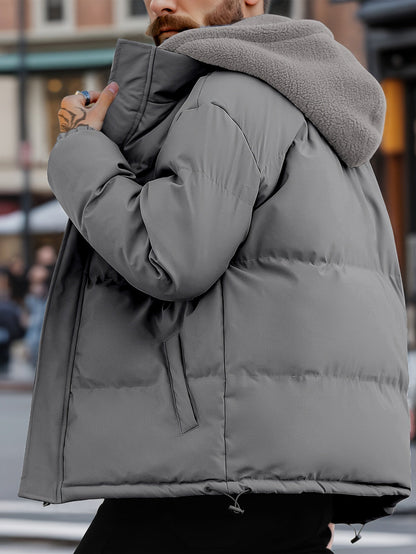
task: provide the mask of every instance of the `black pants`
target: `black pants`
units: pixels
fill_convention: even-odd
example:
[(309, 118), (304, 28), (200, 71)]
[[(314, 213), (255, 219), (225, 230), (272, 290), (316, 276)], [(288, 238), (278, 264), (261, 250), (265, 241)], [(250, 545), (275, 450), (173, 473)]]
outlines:
[(202, 495), (182, 497), (115, 499), (105, 499), (99, 507), (95, 516), (74, 554), (249, 554), (328, 554), (333, 552), (325, 547), (331, 539), (331, 531), (328, 526), (332, 516), (332, 498), (330, 494), (312, 493), (293, 494), (262, 494), (244, 493), (237, 500), (244, 513), (235, 513), (227, 508), (233, 501), (225, 495)]

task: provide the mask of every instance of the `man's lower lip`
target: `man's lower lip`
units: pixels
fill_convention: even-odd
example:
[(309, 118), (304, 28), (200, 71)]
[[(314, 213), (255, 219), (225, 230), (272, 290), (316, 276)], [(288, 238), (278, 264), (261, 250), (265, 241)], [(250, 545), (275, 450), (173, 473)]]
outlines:
[(168, 30), (167, 31), (163, 31), (159, 34), (173, 33), (176, 33), (177, 31), (172, 30)]

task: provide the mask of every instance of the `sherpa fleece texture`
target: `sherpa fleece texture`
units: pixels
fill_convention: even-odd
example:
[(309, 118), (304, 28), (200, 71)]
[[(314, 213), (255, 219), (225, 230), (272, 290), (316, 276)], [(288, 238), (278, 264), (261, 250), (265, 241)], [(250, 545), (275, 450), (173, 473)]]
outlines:
[(265, 81), (289, 99), (317, 128), (332, 146), (342, 160), (351, 167), (359, 166), (370, 159), (380, 145), (385, 121), (386, 101), (382, 87), (378, 82), (347, 48), (335, 40), (332, 31), (321, 22), (308, 19), (295, 19), (273, 14), (261, 14), (229, 25), (201, 27), (180, 32), (164, 41), (158, 48), (187, 55), (197, 60), (231, 70), (246, 73)]

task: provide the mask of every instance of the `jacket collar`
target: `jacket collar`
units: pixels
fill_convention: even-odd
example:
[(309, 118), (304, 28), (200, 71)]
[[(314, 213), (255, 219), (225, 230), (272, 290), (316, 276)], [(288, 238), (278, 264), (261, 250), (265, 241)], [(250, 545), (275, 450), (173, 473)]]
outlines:
[[(162, 120), (169, 113), (179, 100), (188, 94), (199, 77), (212, 70), (212, 66), (191, 58), (186, 55), (162, 50), (154, 45), (120, 38), (117, 41), (109, 78), (109, 82), (115, 80), (119, 85), (119, 90), (117, 95), (107, 111), (102, 130), (107, 136), (121, 147), (134, 135), (136, 139), (141, 137), (154, 127), (155, 123)], [(151, 110), (146, 109), (151, 105)]]

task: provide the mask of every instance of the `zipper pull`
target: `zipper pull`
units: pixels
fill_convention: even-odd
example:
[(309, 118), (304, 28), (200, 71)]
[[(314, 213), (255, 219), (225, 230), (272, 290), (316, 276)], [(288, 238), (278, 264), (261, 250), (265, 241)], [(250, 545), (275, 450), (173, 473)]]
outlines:
[(51, 504), (49, 503), (51, 502), (44, 501), (43, 503), (43, 507), (45, 507)]

